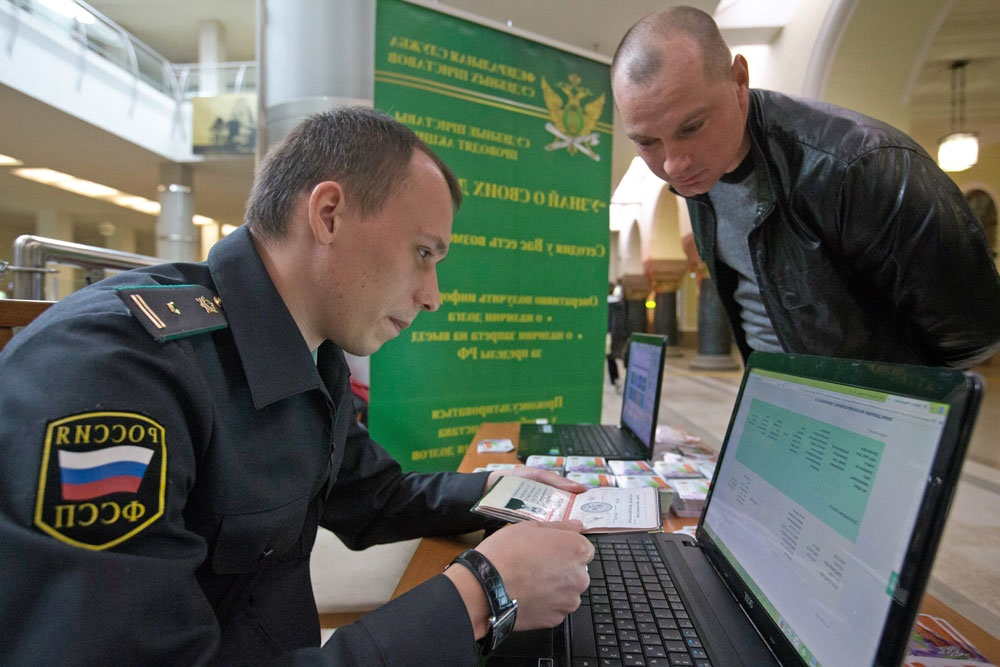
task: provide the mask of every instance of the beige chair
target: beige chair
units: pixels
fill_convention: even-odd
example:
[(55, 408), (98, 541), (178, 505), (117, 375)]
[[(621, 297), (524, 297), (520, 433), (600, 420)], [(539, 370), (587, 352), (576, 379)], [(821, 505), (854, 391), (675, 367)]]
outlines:
[(55, 302), (49, 301), (43, 301), (0, 299), (0, 350), (4, 347), (10, 340), (19, 328), (27, 325)]

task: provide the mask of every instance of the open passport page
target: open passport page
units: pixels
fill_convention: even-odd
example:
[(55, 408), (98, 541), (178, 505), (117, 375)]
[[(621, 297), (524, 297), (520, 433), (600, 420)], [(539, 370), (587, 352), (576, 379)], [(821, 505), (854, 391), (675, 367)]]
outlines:
[(579, 520), (584, 524), (584, 533), (600, 533), (634, 531), (654, 532), (662, 529), (658, 489), (650, 487), (634, 488), (600, 487), (576, 494), (535, 481), (514, 476), (502, 476), (471, 509), (476, 512), (511, 522), (530, 520), (549, 522), (554, 521)]

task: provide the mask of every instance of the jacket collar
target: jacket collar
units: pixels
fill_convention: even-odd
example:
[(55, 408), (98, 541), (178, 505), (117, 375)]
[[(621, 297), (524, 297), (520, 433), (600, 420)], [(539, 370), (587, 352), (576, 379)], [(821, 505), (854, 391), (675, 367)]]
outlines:
[(751, 89), (749, 93), (749, 105), (747, 125), (751, 140), (751, 153), (753, 157), (757, 179), (757, 196), (758, 200), (755, 226), (759, 225), (764, 218), (774, 209), (776, 199), (771, 174), (772, 165), (764, 151), (769, 139), (767, 135), (766, 120), (764, 116), (763, 95), (761, 91)]
[(289, 396), (319, 388), (323, 385), (312, 356), (295, 322), (272, 282), (245, 226), (241, 227), (218, 242), (209, 253), (207, 263), (222, 302), (255, 405), (258, 409)]

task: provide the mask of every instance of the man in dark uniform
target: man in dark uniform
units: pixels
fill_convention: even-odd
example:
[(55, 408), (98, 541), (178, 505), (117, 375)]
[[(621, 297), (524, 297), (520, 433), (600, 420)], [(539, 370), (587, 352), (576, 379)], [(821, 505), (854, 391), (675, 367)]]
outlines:
[[(407, 327), (420, 311), (439, 308), (436, 266), (446, 255), (460, 190), (453, 174), (410, 130), (375, 111), (353, 108), (316, 115), (305, 122), (263, 160), (249, 200), (245, 226), (216, 244), (205, 263), (175, 263), (123, 273), (66, 297), (14, 338), (0, 356), (0, 545), (4, 574), (0, 589), (0, 665), (264, 663), (474, 665), (480, 638), (491, 648), (511, 630), (553, 626), (578, 605), (593, 550), (575, 522), (557, 525), (521, 524), (501, 528), (446, 572), (340, 630), (322, 647), (309, 574), (309, 558), (318, 525), (331, 529), (351, 548), (420, 536), (478, 530), (487, 525), (468, 510), (496, 474), (406, 474), (354, 419), (344, 352), (367, 356)], [(517, 472), (579, 491), (555, 474)]]

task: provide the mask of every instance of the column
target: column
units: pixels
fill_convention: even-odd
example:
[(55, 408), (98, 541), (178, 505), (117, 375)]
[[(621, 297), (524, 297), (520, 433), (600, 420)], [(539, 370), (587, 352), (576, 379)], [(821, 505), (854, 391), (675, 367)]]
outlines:
[(636, 332), (641, 333), (646, 333), (648, 329), (647, 324), (647, 311), (645, 302), (645, 298), (635, 299), (625, 299), (625, 323), (629, 334)]
[[(38, 236), (50, 239), (75, 241), (74, 236), (74, 222), (69, 214), (55, 209), (42, 209), (36, 212), (36, 232)], [(39, 298), (47, 300), (58, 300), (75, 291), (78, 287), (76, 284), (77, 268), (64, 264), (57, 264), (53, 272), (43, 274), (42, 285), (43, 294)], [(32, 281), (33, 286), (38, 282)]]
[(156, 256), (167, 261), (195, 261), (199, 259), (200, 234), (193, 223), (194, 202), (192, 169), (186, 165), (165, 163), (160, 166), (160, 184), (158, 188), (161, 209), (156, 225)]
[(198, 259), (203, 261), (207, 259), (208, 252), (222, 237), (221, 226), (217, 224), (199, 225), (197, 228), (200, 235), (202, 250)]
[(672, 291), (656, 292), (656, 305), (654, 313), (654, 332), (666, 336), (667, 340), (666, 357), (678, 357), (682, 355), (680, 347), (680, 338), (677, 315), (677, 291)]
[(698, 353), (689, 366), (693, 370), (735, 370), (739, 368), (731, 353), (733, 340), (729, 322), (713, 281), (710, 277), (705, 277), (702, 281), (699, 296), (698, 321)]
[[(667, 336), (666, 357), (678, 357), (682, 355), (677, 310), (677, 292), (687, 271), (688, 261), (682, 257), (661, 256), (644, 260), (644, 270), (655, 293), (655, 307), (653, 322), (654, 333)], [(673, 235), (670, 226), (662, 216), (657, 217), (657, 226), (654, 231), (661, 239)], [(669, 207), (657, 207), (659, 211), (677, 208), (676, 197), (671, 194), (667, 200)], [(661, 251), (667, 253), (665, 246)]]
[(226, 60), (224, 39), (225, 37), (224, 28), (218, 20), (204, 20), (199, 23), (198, 45), (199, 69), (198, 90), (200, 96), (213, 96), (224, 92), (222, 73), (218, 66)]
[(260, 90), (260, 136), (257, 144), (259, 156), (307, 116), (340, 105), (355, 104), (372, 105), (374, 84), (374, 56), (375, 0), (259, 0), (258, 51)]

